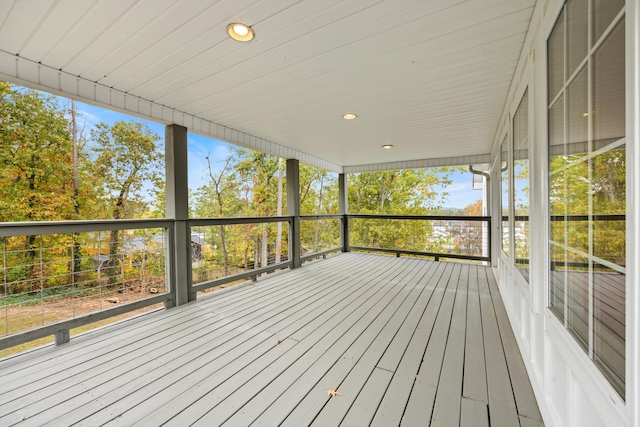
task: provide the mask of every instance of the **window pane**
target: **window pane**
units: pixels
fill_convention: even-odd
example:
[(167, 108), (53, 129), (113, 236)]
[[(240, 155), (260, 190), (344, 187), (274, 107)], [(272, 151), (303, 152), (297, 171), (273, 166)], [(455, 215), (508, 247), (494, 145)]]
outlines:
[(598, 264), (593, 264), (594, 307), (594, 360), (619, 393), (624, 394), (625, 362), (625, 275)]
[(529, 280), (529, 166), (528, 143), (528, 92), (525, 92), (516, 112), (513, 121), (514, 147), (514, 207), (515, 211), (514, 226), (515, 264), (527, 281)]
[(620, 11), (625, 4), (625, 0), (593, 0), (593, 27), (592, 42), (595, 44)]
[(568, 258), (565, 268), (567, 272), (566, 276), (567, 284), (567, 303), (568, 305), (567, 318), (569, 330), (583, 349), (588, 352), (589, 338), (589, 265), (586, 259), (570, 252)]
[(574, 159), (588, 152), (588, 84), (587, 67), (585, 66), (571, 83), (568, 88), (567, 93), (567, 99), (568, 109), (567, 113), (568, 141), (565, 150), (569, 157)]
[(568, 2), (566, 11), (567, 15), (567, 72), (567, 78), (569, 78), (586, 56), (588, 47), (588, 0), (573, 0)]
[(502, 169), (501, 178), (502, 198), (501, 196), (502, 204), (502, 250), (509, 256), (509, 237), (510, 233), (509, 220), (509, 175), (510, 165), (508, 155), (509, 156), (507, 139), (506, 135), (501, 145), (501, 163)]
[(566, 191), (565, 195), (567, 218), (567, 245), (572, 248), (585, 253), (589, 253), (589, 223), (588, 219), (589, 209), (589, 192), (590, 188), (588, 178), (588, 161), (583, 161), (567, 169), (565, 173), (565, 181)]
[(622, 20), (594, 54), (593, 61), (593, 113), (594, 150), (600, 149), (608, 144), (625, 136), (625, 56), (624, 51), (625, 47), (624, 20)]
[(552, 101), (561, 89), (564, 83), (564, 11), (559, 17), (555, 27), (552, 32), (548, 40), (548, 95), (549, 101)]
[(623, 146), (617, 149), (608, 151), (598, 155), (592, 161), (592, 214), (600, 216), (593, 219), (593, 254), (598, 257), (622, 266), (626, 265), (625, 256), (625, 219), (624, 215), (626, 210), (625, 147)]
[(565, 165), (564, 153), (564, 96), (561, 96), (555, 104), (549, 109), (549, 155), (551, 159), (550, 172), (552, 173)]
[[(552, 244), (550, 248), (551, 263), (550, 274), (550, 294), (549, 307), (563, 323), (564, 321), (565, 293), (564, 285), (566, 272), (564, 268), (564, 262), (566, 255), (566, 251), (558, 246), (553, 244)], [(561, 234), (564, 227), (562, 222), (552, 222), (552, 234), (557, 234)]]

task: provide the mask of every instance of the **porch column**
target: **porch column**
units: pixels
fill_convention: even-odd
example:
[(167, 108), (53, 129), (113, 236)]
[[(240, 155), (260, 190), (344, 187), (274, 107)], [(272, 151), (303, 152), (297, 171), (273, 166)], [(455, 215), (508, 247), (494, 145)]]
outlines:
[(339, 196), (338, 194), (339, 210), (339, 215), (342, 215), (341, 230), (341, 234), (342, 252), (350, 252), (349, 227), (349, 221), (347, 216), (348, 212), (348, 178), (347, 174), (342, 173), (338, 175)]
[(174, 220), (174, 234), (168, 239), (173, 242), (170, 246), (171, 251), (167, 255), (167, 275), (170, 287), (174, 294), (174, 305), (182, 305), (196, 298), (196, 294), (191, 292), (191, 251), (190, 232), (188, 224), (189, 215), (188, 202), (188, 175), (187, 152), (187, 128), (176, 124), (166, 126), (165, 131), (166, 196), (166, 217)]
[(293, 216), (293, 220), (290, 226), (289, 233), (289, 255), (292, 262), (291, 268), (297, 268), (301, 266), (300, 257), (301, 246), (300, 237), (300, 201), (299, 178), (299, 160), (295, 159), (287, 159), (286, 164), (286, 177), (287, 199), (287, 216)]

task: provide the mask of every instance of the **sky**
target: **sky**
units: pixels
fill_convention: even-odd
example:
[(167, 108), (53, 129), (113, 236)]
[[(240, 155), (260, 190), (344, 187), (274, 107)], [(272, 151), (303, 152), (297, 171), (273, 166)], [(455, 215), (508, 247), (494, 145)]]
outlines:
[[(222, 167), (227, 156), (232, 146), (224, 142), (195, 134), (188, 133), (188, 157), (189, 169), (188, 176), (189, 188), (194, 190), (205, 184), (208, 180), (208, 167), (206, 158), (210, 157), (214, 171)], [(150, 121), (133, 117), (125, 114), (77, 102), (76, 107), (79, 113), (78, 126), (81, 130), (84, 126), (87, 135), (93, 126), (101, 122), (111, 125), (118, 121), (127, 121), (132, 120), (144, 123), (164, 140), (164, 125)], [(472, 189), (472, 174), (455, 171), (451, 176), (452, 184), (439, 191), (449, 191), (448, 198), (443, 207), (448, 208), (457, 208), (461, 209), (470, 204), (482, 199), (482, 191)], [(70, 104), (69, 100), (59, 98), (60, 103)]]

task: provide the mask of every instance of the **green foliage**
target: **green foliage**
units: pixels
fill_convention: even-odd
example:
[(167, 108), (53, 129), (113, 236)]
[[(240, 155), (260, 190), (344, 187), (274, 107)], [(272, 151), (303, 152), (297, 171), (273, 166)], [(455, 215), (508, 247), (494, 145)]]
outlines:
[(95, 158), (93, 167), (105, 191), (108, 202), (110, 217), (114, 219), (120, 219), (138, 216), (145, 209), (144, 187), (145, 183), (151, 183), (153, 188), (147, 189), (155, 196), (164, 189), (163, 162), (164, 158), (161, 147), (157, 143), (161, 138), (140, 122), (131, 121), (127, 122), (119, 121), (110, 126), (103, 123), (97, 124), (91, 132), (93, 143), (90, 149)]
[[(442, 168), (417, 169), (354, 174), (349, 176), (349, 209), (350, 213), (371, 214), (419, 215), (430, 215), (438, 205), (443, 204), (449, 194), (445, 192), (439, 193), (436, 187), (451, 184), (450, 175), (454, 170), (451, 166)], [(432, 239), (433, 229), (432, 223), (427, 221), (379, 220), (353, 220), (350, 231), (352, 243), (356, 246), (362, 246), (423, 251), (441, 251), (442, 248), (438, 240)]]
[(430, 210), (435, 208), (446, 200), (448, 193), (444, 192), (438, 193), (436, 187), (451, 184), (450, 175), (455, 168), (449, 167), (413, 169), (394, 171), (385, 171), (373, 173), (363, 173), (349, 175), (349, 209), (351, 213), (372, 214), (428, 214)]
[(68, 202), (72, 199), (73, 191), (71, 178), (72, 164), (72, 141), (64, 111), (59, 109), (52, 98), (32, 90), (16, 88), (0, 81), (0, 222), (19, 221), (37, 221), (63, 219), (72, 219), (74, 215), (73, 205)]

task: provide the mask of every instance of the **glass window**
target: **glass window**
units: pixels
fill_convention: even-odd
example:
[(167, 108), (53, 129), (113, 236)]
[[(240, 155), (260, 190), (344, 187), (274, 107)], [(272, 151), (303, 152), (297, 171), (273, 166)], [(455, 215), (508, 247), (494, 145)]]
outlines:
[(525, 279), (529, 282), (529, 154), (528, 145), (529, 141), (528, 134), (528, 91), (525, 92), (514, 116), (513, 123), (513, 152), (514, 198), (513, 203), (515, 212), (514, 225), (514, 239), (515, 263), (516, 267), (522, 274)]
[(592, 44), (599, 40), (604, 32), (610, 25), (613, 20), (622, 9), (625, 3), (625, 0), (593, 0), (593, 21)]
[(510, 198), (509, 195), (510, 191), (509, 180), (510, 171), (509, 150), (507, 136), (506, 134), (501, 144), (501, 192), (502, 194), (501, 199), (502, 221), (502, 249), (506, 255), (510, 254), (509, 248), (510, 242), (510, 213), (509, 202)]
[(574, 0), (567, 3), (566, 9), (567, 17), (567, 73), (566, 78), (570, 78), (580, 63), (584, 60), (587, 55), (588, 39), (588, 0)]
[(568, 0), (548, 40), (549, 142), (550, 270), (550, 295), (549, 306), (621, 396), (625, 398), (625, 269), (626, 265), (625, 242), (626, 171), (625, 158), (625, 16), (618, 16), (624, 2), (594, 0), (589, 25), (588, 2), (584, 0)]
[(564, 28), (565, 16), (563, 10), (548, 40), (548, 95), (549, 101), (553, 100), (561, 90), (564, 83)]

